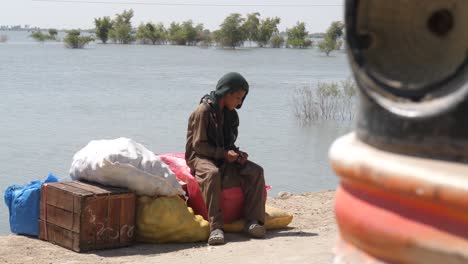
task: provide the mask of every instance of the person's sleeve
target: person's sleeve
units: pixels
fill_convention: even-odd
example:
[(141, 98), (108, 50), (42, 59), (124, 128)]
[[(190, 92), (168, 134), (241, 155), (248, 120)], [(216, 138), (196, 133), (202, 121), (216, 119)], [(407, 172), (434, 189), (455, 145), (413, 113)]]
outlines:
[(198, 154), (214, 159), (219, 160), (224, 158), (224, 148), (214, 146), (209, 143), (207, 130), (209, 127), (210, 117), (210, 113), (207, 111), (198, 111), (195, 115), (193, 121), (193, 138), (192, 142), (194, 151)]

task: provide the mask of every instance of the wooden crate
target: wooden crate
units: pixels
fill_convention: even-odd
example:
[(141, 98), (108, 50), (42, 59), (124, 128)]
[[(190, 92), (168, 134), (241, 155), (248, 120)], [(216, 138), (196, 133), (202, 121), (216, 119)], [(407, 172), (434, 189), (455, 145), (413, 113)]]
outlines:
[(75, 182), (63, 182), (44, 184), (41, 191), (39, 230), (39, 238), (78, 252), (83, 252), (91, 250), (120, 247), (129, 245), (134, 241), (135, 227), (135, 194), (125, 189), (74, 181)]

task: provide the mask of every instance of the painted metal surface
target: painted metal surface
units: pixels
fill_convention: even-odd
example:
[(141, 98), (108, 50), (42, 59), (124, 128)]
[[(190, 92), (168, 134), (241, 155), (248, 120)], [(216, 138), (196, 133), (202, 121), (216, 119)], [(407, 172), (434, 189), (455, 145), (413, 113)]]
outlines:
[[(362, 142), (352, 133), (337, 140), (330, 149), (330, 159), (332, 167), (341, 180), (341, 186), (337, 189), (335, 211), (341, 237), (344, 242), (359, 250), (375, 263), (383, 262), (396, 263), (468, 263), (468, 176), (467, 178), (468, 166), (460, 163), (432, 160), (395, 154), (379, 150)], [(346, 256), (343, 251), (337, 246), (337, 256)], [(362, 263), (351, 260), (341, 263)], [(357, 254), (347, 254), (353, 256)]]
[(349, 62), (360, 91), (360, 99), (359, 112), (355, 131), (360, 140), (381, 149), (405, 155), (412, 155), (427, 158), (462, 162), (468, 164), (468, 122), (465, 122), (468, 111), (468, 59), (466, 52), (468, 37), (466, 33), (468, 26), (468, 0), (346, 0), (345, 5), (346, 44)]

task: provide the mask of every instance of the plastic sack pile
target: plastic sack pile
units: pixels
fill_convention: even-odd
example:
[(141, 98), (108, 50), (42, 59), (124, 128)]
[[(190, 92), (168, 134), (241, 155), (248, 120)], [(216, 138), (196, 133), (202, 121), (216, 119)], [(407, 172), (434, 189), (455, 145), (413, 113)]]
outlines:
[[(139, 195), (136, 205), (136, 232), (138, 241), (154, 243), (207, 241), (209, 234), (209, 226), (206, 207), (196, 178), (192, 175), (185, 161), (183, 153), (156, 155), (137, 142), (127, 138), (119, 138), (114, 140), (93, 140), (74, 155), (70, 171), (70, 175), (73, 180), (80, 180), (118, 187), (127, 188)], [(40, 193), (42, 182), (35, 181), (23, 186), (12, 185), (5, 192), (5, 200), (10, 212), (10, 228), (13, 233), (38, 236), (38, 228)], [(226, 231), (235, 232), (241, 231), (245, 224), (243, 220), (244, 196), (241, 187), (234, 187), (222, 191), (221, 203)], [(292, 221), (292, 216), (286, 212), (267, 206), (265, 228), (270, 229), (286, 227)], [(178, 196), (186, 195), (178, 181), (186, 183), (188, 198), (188, 204), (191, 208)], [(43, 182), (54, 182), (59, 181), (55, 176), (51, 175)]]
[(128, 138), (119, 138), (114, 140), (94, 140), (75, 154), (70, 171), (71, 178), (75, 180), (83, 180), (113, 186), (127, 188), (135, 192), (140, 197), (137, 199), (136, 228), (137, 239), (141, 242), (163, 243), (168, 242), (194, 242), (207, 240), (209, 231), (209, 224), (202, 216), (194, 215), (193, 210), (189, 208), (179, 196), (185, 194), (175, 175), (161, 159), (142, 145)]
[(128, 138), (119, 138), (112, 140), (94, 140), (74, 155), (70, 171), (70, 175), (73, 180), (81, 180), (99, 183), (105, 185), (127, 188), (139, 195), (158, 196), (169, 196), (184, 195), (185, 193), (178, 182), (173, 172), (152, 152), (147, 149), (142, 145)]
[(12, 233), (34, 236), (38, 236), (38, 225), (40, 204), (40, 194), (42, 183), (57, 182), (59, 179), (50, 173), (44, 182), (37, 180), (31, 182), (25, 185), (10, 185), (5, 191), (4, 199), (9, 211), (9, 217), (10, 229)]
[[(196, 178), (191, 174), (190, 169), (187, 165), (183, 153), (173, 153), (167, 154), (158, 155), (170, 168), (175, 173), (178, 180), (187, 183), (188, 200), (188, 204), (192, 207), (196, 214), (200, 214), (206, 219), (208, 219), (208, 215), (204, 200)], [(233, 187), (228, 189), (224, 189), (221, 193), (221, 209), (223, 213), (223, 220), (226, 224), (242, 218), (243, 217), (244, 199), (244, 195), (241, 187)]]
[[(196, 214), (199, 214), (208, 220), (207, 211), (202, 195), (201, 191), (195, 177), (191, 174), (190, 169), (187, 165), (183, 153), (171, 153), (158, 155), (170, 168), (175, 173), (178, 180), (187, 183), (188, 200), (188, 204), (192, 207)], [(230, 232), (241, 232), (245, 224), (243, 219), (244, 195), (241, 187), (233, 187), (222, 190), (221, 207), (223, 214), (223, 220), (225, 224), (225, 231)], [(293, 217), (292, 215), (282, 210), (270, 206), (266, 206), (265, 228), (272, 229), (284, 228), (292, 221)], [(265, 189), (268, 190), (269, 186)]]
[(160, 197), (155, 199), (145, 196), (138, 197), (137, 205), (136, 220), (137, 240), (141, 242), (163, 243), (168, 242), (194, 242), (207, 241), (209, 234), (209, 223), (199, 215), (195, 215), (192, 209), (186, 206), (185, 202), (179, 197)]

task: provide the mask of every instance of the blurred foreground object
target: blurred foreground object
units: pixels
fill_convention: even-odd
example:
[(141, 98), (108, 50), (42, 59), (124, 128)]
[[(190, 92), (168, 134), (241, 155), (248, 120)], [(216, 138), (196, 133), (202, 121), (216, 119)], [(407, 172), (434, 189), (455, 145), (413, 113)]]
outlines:
[(360, 91), (360, 102), (356, 132), (336, 140), (330, 151), (330, 160), (333, 168), (342, 181), (337, 191), (335, 212), (341, 236), (336, 249), (335, 263), (468, 263), (468, 257), (468, 151), (468, 96), (466, 52), (468, 45), (468, 0), (396, 0), (392, 1), (376, 0), (347, 0), (345, 13), (346, 37), (349, 61)]

